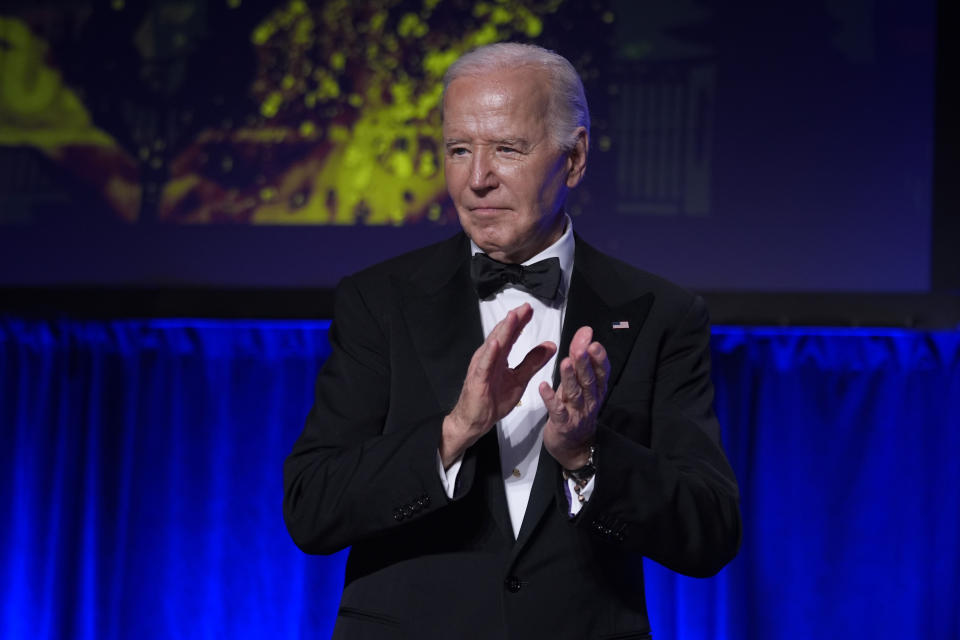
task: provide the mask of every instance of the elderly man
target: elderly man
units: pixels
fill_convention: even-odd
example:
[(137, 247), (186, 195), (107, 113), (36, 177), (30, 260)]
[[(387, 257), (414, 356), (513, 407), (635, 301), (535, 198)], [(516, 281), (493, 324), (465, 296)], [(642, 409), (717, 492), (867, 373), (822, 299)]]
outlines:
[(584, 179), (589, 145), (589, 118), (581, 80), (565, 58), (538, 47), (503, 42), (466, 53), (446, 73), (443, 112), (446, 183), (464, 231), (449, 240), (396, 258), (345, 279), (338, 288), (330, 355), (317, 380), (315, 404), (284, 468), (284, 516), (293, 540), (307, 553), (331, 553), (352, 545), (334, 638), (644, 638), (650, 633), (644, 598), (642, 562), (644, 555), (683, 574), (708, 577), (734, 557), (741, 537), (737, 484), (720, 446), (709, 371), (707, 315), (702, 300), (658, 278), (599, 253), (575, 235), (563, 207), (567, 193)]

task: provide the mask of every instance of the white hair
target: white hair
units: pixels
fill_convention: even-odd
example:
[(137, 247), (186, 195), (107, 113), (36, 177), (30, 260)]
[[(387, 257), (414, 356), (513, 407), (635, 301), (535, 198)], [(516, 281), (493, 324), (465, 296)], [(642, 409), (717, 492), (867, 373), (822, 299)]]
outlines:
[(443, 79), (444, 95), (450, 84), (459, 77), (484, 75), (492, 72), (512, 70), (523, 66), (536, 68), (547, 72), (549, 97), (548, 120), (551, 138), (560, 150), (570, 151), (576, 143), (575, 130), (582, 125), (589, 135), (590, 117), (582, 81), (571, 63), (564, 57), (552, 51), (535, 45), (507, 42), (501, 42), (480, 47), (463, 55), (448, 68)]

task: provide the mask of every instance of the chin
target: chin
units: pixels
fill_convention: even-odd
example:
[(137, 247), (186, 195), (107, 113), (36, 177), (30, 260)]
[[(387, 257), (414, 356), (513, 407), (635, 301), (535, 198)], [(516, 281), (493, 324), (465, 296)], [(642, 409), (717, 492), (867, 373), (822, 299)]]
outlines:
[(497, 253), (500, 249), (500, 244), (483, 237), (471, 236), (471, 238), (474, 242), (483, 252), (488, 254)]
[(485, 251), (490, 250), (495, 250), (502, 245), (503, 236), (497, 225), (470, 224), (466, 225), (462, 225), (463, 229), (472, 240)]

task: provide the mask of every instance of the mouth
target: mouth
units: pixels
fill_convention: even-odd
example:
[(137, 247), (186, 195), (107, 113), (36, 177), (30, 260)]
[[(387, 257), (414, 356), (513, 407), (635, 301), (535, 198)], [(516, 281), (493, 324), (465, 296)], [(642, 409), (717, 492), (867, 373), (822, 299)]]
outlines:
[(499, 207), (486, 206), (482, 207), (468, 207), (469, 212), (474, 215), (481, 216), (486, 216), (497, 215), (510, 210), (506, 207)]

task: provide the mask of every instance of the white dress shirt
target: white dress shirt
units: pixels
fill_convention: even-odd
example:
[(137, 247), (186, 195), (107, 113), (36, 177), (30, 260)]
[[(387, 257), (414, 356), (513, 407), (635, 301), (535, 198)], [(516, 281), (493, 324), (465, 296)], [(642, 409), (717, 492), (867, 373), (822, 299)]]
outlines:
[[(557, 356), (557, 353), (530, 380), (517, 406), (496, 425), (498, 437), (502, 475), (514, 537), (519, 533), (538, 465), (543, 436), (543, 427), (547, 419), (547, 411), (538, 390), (541, 382), (551, 384)], [(509, 284), (492, 296), (479, 302), (482, 325), (485, 339), (509, 311), (525, 303), (530, 304), (533, 310), (532, 319), (520, 334), (508, 357), (509, 367), (516, 367), (530, 350), (545, 341), (552, 341), (559, 346), (574, 258), (574, 241), (571, 221), (567, 216), (563, 235), (551, 246), (523, 263), (524, 266), (555, 257), (559, 259), (562, 272), (561, 282), (556, 299), (547, 301), (532, 295), (518, 285)], [(451, 497), (462, 458), (457, 459), (445, 472), (438, 452), (437, 456), (441, 479), (448, 496)], [(569, 512), (571, 516), (576, 515), (582, 506), (570, 480), (568, 484)], [(592, 478), (587, 487), (579, 492), (587, 501), (594, 485)], [(479, 247), (471, 241), (472, 254), (482, 253)]]

